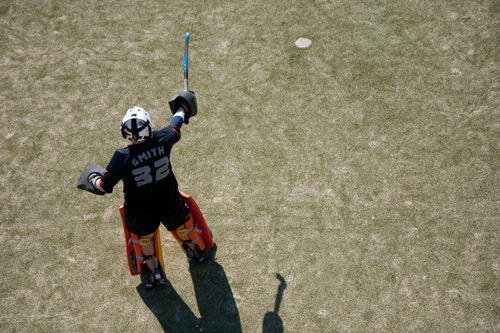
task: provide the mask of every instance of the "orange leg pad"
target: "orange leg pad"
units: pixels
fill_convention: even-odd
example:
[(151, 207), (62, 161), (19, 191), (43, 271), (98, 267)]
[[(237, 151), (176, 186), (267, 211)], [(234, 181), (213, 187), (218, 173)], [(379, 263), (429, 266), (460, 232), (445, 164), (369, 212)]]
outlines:
[[(119, 207), (119, 208), (123, 226), (125, 239), (126, 251), (126, 255), (127, 261), (131, 275), (136, 275), (140, 274), (141, 269), (141, 265), (133, 262), (131, 261), (135, 255), (136, 253), (135, 254), (134, 244), (132, 240), (132, 233), (130, 233), (127, 229), (125, 225), (124, 207), (123, 205)], [(142, 256), (142, 251), (141, 254)]]
[[(141, 272), (142, 264), (143, 260), (136, 257), (142, 257), (142, 249), (139, 243), (139, 236), (128, 231), (125, 225), (125, 218), (124, 207), (123, 205), (119, 207), (121, 217), (124, 230), (126, 248), (127, 260), (129, 268), (131, 275), (139, 275)], [(154, 233), (155, 254), (163, 270), (165, 269), (162, 252), (160, 236), (159, 227)]]
[[(207, 247), (212, 248), (214, 244), (211, 233), (204, 218), (202, 213), (198, 206), (194, 200), (191, 196), (179, 191), (181, 195), (189, 207), (190, 208), (190, 212), (196, 223), (196, 226), (202, 231), (201, 235)], [(178, 236), (174, 235), (174, 236), (179, 242)]]

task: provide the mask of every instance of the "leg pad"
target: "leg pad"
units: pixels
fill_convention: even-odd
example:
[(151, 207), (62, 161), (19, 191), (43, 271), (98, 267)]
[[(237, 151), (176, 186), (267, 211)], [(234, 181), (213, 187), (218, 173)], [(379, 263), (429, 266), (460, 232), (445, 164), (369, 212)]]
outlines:
[(145, 259), (142, 252), (141, 245), (147, 245), (153, 240), (155, 247), (155, 256), (161, 269), (163, 270), (165, 266), (164, 265), (162, 251), (159, 228), (154, 232), (153, 239), (139, 238), (139, 236), (128, 231), (125, 225), (125, 212), (122, 204), (119, 209), (122, 220), (124, 230), (125, 240), (127, 255), (127, 261), (129, 265), (129, 268), (131, 275), (140, 275), (143, 268), (143, 263)]
[[(176, 230), (171, 232), (173, 236), (187, 255), (190, 261), (202, 261), (209, 258), (215, 243), (213, 242), (212, 233), (205, 221), (200, 209), (192, 197), (182, 192), (180, 192), (182, 198), (189, 208), (189, 218), (186, 222), (183, 229)], [(193, 254), (191, 248), (188, 247), (185, 240), (180, 238), (185, 235), (189, 236), (191, 242), (197, 245), (196, 249), (196, 253)]]

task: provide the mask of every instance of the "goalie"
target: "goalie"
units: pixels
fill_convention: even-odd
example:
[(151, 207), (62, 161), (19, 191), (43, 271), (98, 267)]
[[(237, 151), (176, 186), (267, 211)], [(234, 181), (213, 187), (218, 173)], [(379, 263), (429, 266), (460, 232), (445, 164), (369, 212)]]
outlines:
[(122, 215), (125, 234), (130, 233), (135, 236), (136, 247), (135, 255), (142, 260), (145, 272), (141, 272), (142, 282), (148, 287), (164, 283), (165, 277), (163, 263), (157, 259), (162, 257), (157, 230), (161, 223), (172, 233), (181, 246), (190, 261), (202, 261), (208, 258), (214, 246), (210, 232), (199, 211), (198, 207), (194, 207), (198, 215), (193, 217), (190, 207), (196, 205), (192, 199), (179, 191), (177, 181), (172, 171), (170, 156), (172, 147), (181, 137), (180, 129), (183, 123), (189, 123), (189, 118), (197, 114), (196, 97), (192, 91), (183, 91), (174, 95), (169, 102), (173, 117), (169, 125), (161, 130), (153, 131), (150, 117), (144, 109), (137, 107), (128, 110), (121, 123), (121, 133), (124, 138), (130, 140), (131, 144), (124, 148), (116, 150), (106, 169), (96, 165), (91, 165), (84, 170), (78, 183), (78, 188), (100, 195), (112, 192), (115, 185), (122, 179), (125, 200)]

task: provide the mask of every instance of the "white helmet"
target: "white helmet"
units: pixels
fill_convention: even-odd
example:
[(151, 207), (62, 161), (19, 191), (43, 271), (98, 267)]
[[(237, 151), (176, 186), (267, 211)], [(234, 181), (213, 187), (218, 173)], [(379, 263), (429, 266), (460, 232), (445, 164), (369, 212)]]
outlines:
[(128, 139), (134, 141), (140, 141), (152, 137), (153, 135), (151, 119), (148, 113), (143, 109), (136, 106), (133, 108), (128, 110), (125, 115), (122, 121), (121, 126), (121, 131), (123, 138)]

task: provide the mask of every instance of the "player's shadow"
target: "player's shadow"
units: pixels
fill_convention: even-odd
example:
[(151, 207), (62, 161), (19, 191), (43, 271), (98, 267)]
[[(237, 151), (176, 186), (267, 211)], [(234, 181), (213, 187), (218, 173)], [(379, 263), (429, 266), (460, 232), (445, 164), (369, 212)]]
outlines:
[(203, 263), (190, 263), (189, 268), (201, 318), (198, 318), (170, 284), (158, 287), (152, 290), (147, 290), (141, 284), (136, 288), (144, 302), (157, 318), (165, 332), (242, 332), (238, 309), (223, 267), (214, 260)]
[(280, 282), (280, 284), (278, 287), (275, 304), (274, 311), (270, 312), (267, 312), (264, 318), (263, 322), (263, 326), (262, 333), (279, 333), (284, 331), (283, 323), (278, 313), (281, 303), (284, 291), (286, 287), (286, 282), (282, 276), (279, 273), (275, 275)]
[[(199, 324), (199, 320), (175, 290), (170, 284), (157, 287), (151, 290), (147, 289), (141, 284), (137, 286), (137, 290), (144, 302), (156, 317), (165, 332), (203, 332)], [(138, 314), (139, 315), (141, 311), (139, 309)]]
[(205, 264), (190, 263), (190, 271), (196, 296), (199, 311), (201, 316), (200, 325), (204, 332), (242, 332), (241, 324), (239, 314), (234, 297), (225, 273), (222, 267), (217, 262), (213, 261)]

